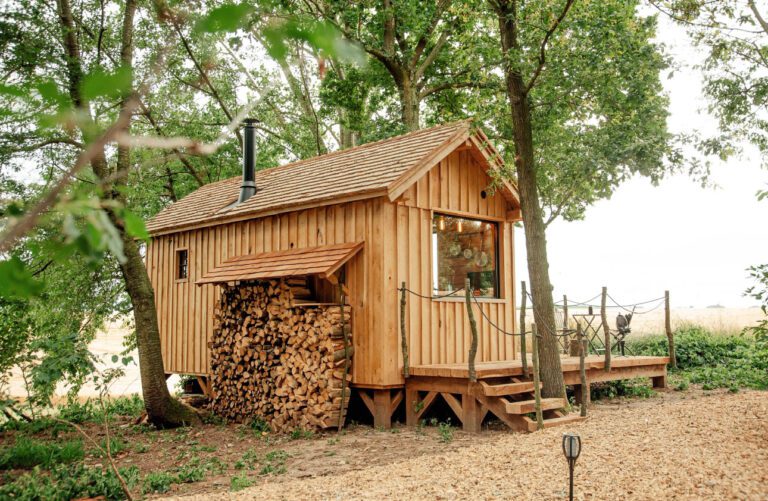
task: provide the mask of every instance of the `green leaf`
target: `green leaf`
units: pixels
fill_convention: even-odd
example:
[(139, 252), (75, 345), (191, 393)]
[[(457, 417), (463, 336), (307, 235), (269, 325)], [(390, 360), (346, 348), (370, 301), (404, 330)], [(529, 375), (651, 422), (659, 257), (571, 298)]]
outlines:
[(126, 231), (130, 236), (144, 240), (149, 240), (150, 236), (145, 226), (143, 219), (132, 212), (125, 210), (123, 216)]
[(112, 362), (115, 363), (118, 361), (119, 357), (118, 355), (114, 354), (113, 354), (111, 358)]
[(242, 3), (240, 4), (229, 4), (223, 5), (212, 10), (205, 16), (196, 23), (195, 29), (198, 33), (203, 32), (211, 33), (220, 32), (230, 32), (235, 31), (244, 25), (248, 18), (255, 10), (251, 5)]
[(132, 72), (129, 67), (123, 66), (112, 72), (107, 72), (100, 68), (85, 76), (81, 85), (81, 92), (84, 98), (89, 99), (94, 99), (100, 97), (117, 97), (129, 91), (132, 83)]
[(0, 261), (0, 297), (20, 299), (28, 298), (37, 295), (42, 291), (43, 285), (40, 281), (36, 280), (31, 272), (27, 269), (25, 265), (18, 257), (14, 256), (11, 259)]

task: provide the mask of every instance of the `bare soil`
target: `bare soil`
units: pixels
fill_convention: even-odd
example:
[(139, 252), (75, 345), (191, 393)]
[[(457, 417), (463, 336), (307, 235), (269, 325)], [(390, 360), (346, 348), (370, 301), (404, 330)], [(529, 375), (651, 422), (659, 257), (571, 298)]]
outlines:
[[(224, 475), (196, 484), (175, 487), (174, 495), (192, 495), (188, 499), (567, 499), (567, 468), (561, 449), (562, 427), (525, 435), (499, 430), (470, 435), (455, 430), (453, 441), (443, 443), (438, 429), (376, 431), (366, 427), (355, 427), (346, 432), (312, 439), (268, 444), (257, 439), (236, 440), (227, 428), (191, 432), (202, 441), (221, 444), (219, 456), (226, 455), (230, 459), (245, 447), (282, 448), (289, 454), (284, 475), (249, 475), (255, 486), (238, 492), (228, 492), (230, 476)], [(768, 392), (746, 391), (737, 393), (692, 391), (668, 392), (646, 400), (615, 400), (594, 404), (588, 420), (567, 428), (580, 434), (585, 445), (576, 466), (575, 499), (768, 499)]]
[[(435, 425), (412, 429), (399, 426), (391, 430), (376, 430), (368, 426), (350, 426), (341, 433), (331, 432), (299, 438), (262, 434), (242, 425), (206, 425), (198, 428), (158, 431), (124, 421), (111, 429), (128, 445), (115, 455), (119, 467), (136, 465), (143, 475), (165, 471), (176, 476), (179, 467), (220, 462), (222, 469), (209, 471), (202, 482), (173, 484), (169, 493), (148, 496), (199, 499), (542, 499), (567, 499), (567, 467), (561, 451), (561, 436), (564, 431), (577, 431), (585, 443), (576, 467), (575, 499), (768, 499), (768, 392), (750, 391), (735, 392), (691, 390), (660, 393), (649, 399), (619, 399), (597, 402), (591, 407), (589, 420), (564, 428), (554, 428), (531, 434), (515, 434), (500, 426), (472, 436), (454, 428), (450, 441)], [(232, 477), (245, 477), (253, 486), (237, 492), (230, 491)], [(0, 434), (0, 448), (14, 442), (14, 432)], [(97, 425), (89, 424), (86, 430), (101, 441), (104, 431)], [(84, 462), (93, 467), (104, 460), (90, 453)], [(285, 456), (270, 469), (269, 452)], [(235, 467), (245, 457), (256, 458), (244, 468)], [(58, 440), (79, 437), (70, 432), (60, 434)], [(39, 440), (50, 440), (50, 432), (37, 435)], [(19, 469), (5, 478), (14, 478), (25, 471)]]

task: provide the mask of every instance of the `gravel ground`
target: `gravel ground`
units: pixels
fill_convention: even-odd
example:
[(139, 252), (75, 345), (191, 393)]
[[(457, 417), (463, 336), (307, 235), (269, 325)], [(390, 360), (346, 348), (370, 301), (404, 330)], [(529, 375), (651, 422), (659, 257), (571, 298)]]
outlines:
[[(596, 405), (587, 421), (567, 427), (583, 436), (583, 451), (576, 466), (575, 499), (582, 499), (768, 499), (768, 392), (746, 391), (736, 393), (691, 391), (682, 394), (670, 392), (648, 400), (617, 401)], [(238, 492), (189, 497), (184, 499), (317, 499), (567, 499), (567, 467), (561, 451), (561, 438), (564, 428), (554, 428), (531, 434), (495, 434), (496, 440), (478, 439), (457, 450), (414, 458), (407, 458), (388, 464), (334, 475), (267, 483)]]

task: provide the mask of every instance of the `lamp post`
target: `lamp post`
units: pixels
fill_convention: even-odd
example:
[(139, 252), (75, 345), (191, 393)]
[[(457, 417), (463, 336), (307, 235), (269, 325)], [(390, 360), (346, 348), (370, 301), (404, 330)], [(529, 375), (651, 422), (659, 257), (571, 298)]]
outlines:
[(581, 452), (581, 440), (579, 435), (575, 433), (567, 433), (563, 435), (562, 449), (569, 465), (570, 478), (569, 489), (569, 500), (573, 501), (573, 475), (575, 463)]

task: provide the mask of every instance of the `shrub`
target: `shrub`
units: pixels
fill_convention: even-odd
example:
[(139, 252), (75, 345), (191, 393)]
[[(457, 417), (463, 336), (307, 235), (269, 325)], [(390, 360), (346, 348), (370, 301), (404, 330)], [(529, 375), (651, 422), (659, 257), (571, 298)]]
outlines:
[[(683, 387), (688, 382), (702, 385), (704, 389), (748, 387), (758, 389), (768, 389), (768, 346), (748, 334), (727, 336), (715, 335), (700, 326), (685, 326), (675, 332), (676, 357), (678, 365), (677, 374), (684, 376)], [(667, 340), (665, 336), (651, 336), (634, 340), (628, 344), (632, 353), (638, 355), (668, 355)]]
[(166, 472), (153, 472), (146, 475), (144, 479), (144, 493), (163, 493), (168, 492), (175, 479), (172, 475)]
[(648, 385), (648, 381), (641, 379), (635, 379), (633, 380), (621, 380), (598, 383), (593, 383), (590, 388), (590, 396), (592, 400), (621, 397), (640, 398), (648, 398), (654, 395), (652, 387)]
[(85, 401), (87, 402), (81, 403), (73, 401), (64, 406), (59, 407), (59, 417), (63, 420), (68, 421), (72, 423), (79, 424), (90, 421), (94, 421), (97, 416), (97, 412), (93, 404), (90, 400)]
[(34, 440), (20, 435), (13, 445), (3, 450), (0, 456), (0, 469), (29, 468), (40, 465), (47, 468), (60, 463), (69, 463), (83, 459), (84, 455), (82, 440), (76, 440), (59, 443), (47, 443)]
[(131, 394), (133, 395), (119, 397), (108, 400), (105, 406), (108, 414), (111, 415), (133, 417), (138, 417), (144, 410), (144, 403), (142, 398), (137, 394)]
[[(110, 469), (91, 468), (80, 465), (58, 465), (46, 473), (36, 467), (33, 472), (24, 474), (13, 482), (0, 487), (0, 499), (42, 499), (54, 501), (66, 501), (72, 499), (102, 496), (110, 500), (124, 499), (125, 497), (118, 479)], [(138, 470), (135, 466), (128, 468), (119, 468), (120, 472), (129, 487), (133, 488), (137, 483), (138, 477)]]

